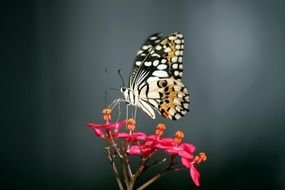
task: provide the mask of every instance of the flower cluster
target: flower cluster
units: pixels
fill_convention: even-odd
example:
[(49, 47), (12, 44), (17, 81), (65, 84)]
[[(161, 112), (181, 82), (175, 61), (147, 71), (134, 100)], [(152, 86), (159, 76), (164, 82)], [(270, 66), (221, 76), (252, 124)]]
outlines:
[[(115, 164), (114, 159), (117, 155), (121, 161), (125, 184), (128, 189), (132, 189), (135, 181), (147, 168), (166, 162), (166, 158), (160, 159), (150, 165), (148, 162), (153, 155), (159, 151), (163, 151), (170, 156), (168, 166), (158, 175), (161, 175), (169, 171), (179, 171), (186, 168), (189, 169), (191, 178), (196, 186), (200, 186), (199, 180), (200, 174), (196, 167), (199, 164), (207, 159), (206, 155), (203, 151), (194, 157), (195, 146), (192, 144), (182, 142), (184, 137), (184, 133), (180, 131), (177, 131), (174, 138), (162, 138), (163, 134), (166, 128), (164, 124), (161, 123), (156, 126), (155, 134), (151, 135), (147, 135), (142, 132), (136, 132), (136, 121), (132, 118), (118, 122), (111, 123), (111, 109), (105, 108), (103, 111), (103, 117), (106, 123), (100, 124), (88, 123), (88, 127), (93, 129), (96, 136), (106, 141), (109, 146), (107, 147), (108, 151), (105, 151), (109, 159), (113, 166), (114, 172), (120, 189), (123, 189), (123, 187), (117, 167)], [(142, 162), (134, 174), (128, 158), (130, 156), (139, 156)], [(156, 180), (156, 176), (149, 180), (146, 184), (141, 186), (141, 190)], [(128, 132), (121, 132), (122, 126), (126, 126)], [(123, 140), (122, 147), (119, 147), (118, 141)]]

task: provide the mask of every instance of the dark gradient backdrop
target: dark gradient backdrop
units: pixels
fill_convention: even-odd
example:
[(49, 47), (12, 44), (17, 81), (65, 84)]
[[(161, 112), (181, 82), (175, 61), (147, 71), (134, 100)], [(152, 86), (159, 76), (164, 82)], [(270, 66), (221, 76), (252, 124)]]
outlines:
[[(1, 188), (10, 189), (116, 189), (116, 184), (109, 164), (102, 150), (103, 145), (85, 125), (88, 121), (101, 121), (101, 110), (104, 104), (104, 89), (111, 87), (118, 87), (122, 84), (115, 71), (120, 67), (126, 80), (137, 49), (147, 36), (152, 33), (161, 31), (167, 34), (177, 31), (184, 33), (186, 42), (184, 57), (184, 82), (190, 90), (192, 98), (191, 113), (177, 122), (160, 119), (153, 121), (140, 112), (139, 117), (139, 128), (149, 132), (153, 131), (153, 126), (161, 120), (169, 126), (167, 133), (170, 137), (180, 128), (186, 133), (186, 139), (197, 145), (199, 151), (205, 151), (208, 155), (208, 161), (199, 168), (202, 174), (201, 189), (285, 189), (284, 109), (285, 85), (285, 29), (284, 24), (285, 12), (284, 1), (261, 1), (257, 0), (231, 1), (157, 1), (108, 1), (39, 1), (4, 2), (1, 6), (1, 111)], [(169, 174), (153, 185), (151, 189), (193, 189), (193, 184), (189, 179), (188, 170), (180, 173)], [(109, 101), (120, 96), (117, 92), (109, 91)]]

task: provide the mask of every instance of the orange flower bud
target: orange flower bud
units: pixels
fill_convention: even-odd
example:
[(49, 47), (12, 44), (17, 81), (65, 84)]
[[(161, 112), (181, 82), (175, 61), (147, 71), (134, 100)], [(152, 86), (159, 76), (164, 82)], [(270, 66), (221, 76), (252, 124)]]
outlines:
[(180, 131), (177, 131), (175, 135), (175, 142), (179, 144), (182, 140), (184, 137), (184, 133)]
[(112, 110), (108, 108), (104, 108), (102, 112), (103, 114), (103, 119), (106, 121), (110, 121), (111, 119), (111, 114)]
[(127, 126), (127, 127), (130, 131), (134, 131), (135, 129), (136, 122), (135, 119), (132, 118), (128, 119)]
[(199, 153), (200, 158), (204, 161), (208, 160), (207, 159), (207, 157), (205, 153), (204, 152), (200, 152), (202, 153)]
[(155, 135), (158, 136), (164, 135), (163, 134), (166, 127), (164, 124), (160, 123), (156, 126), (156, 128)]
[(203, 160), (203, 162), (207, 160), (207, 157), (205, 153), (204, 152), (200, 152), (202, 153), (199, 153), (199, 155), (195, 156), (194, 161), (195, 163), (200, 164)]

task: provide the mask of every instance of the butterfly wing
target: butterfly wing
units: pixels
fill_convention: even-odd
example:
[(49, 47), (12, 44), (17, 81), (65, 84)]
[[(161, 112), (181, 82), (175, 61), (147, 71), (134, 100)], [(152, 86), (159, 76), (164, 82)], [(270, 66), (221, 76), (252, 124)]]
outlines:
[(140, 102), (143, 106), (142, 108), (147, 114), (153, 118), (152, 115), (153, 114), (146, 105), (148, 103), (164, 117), (174, 120), (177, 120), (184, 116), (189, 110), (189, 95), (187, 90), (181, 82), (177, 80), (173, 79), (161, 79), (159, 80), (150, 82), (145, 84), (140, 90)]
[(151, 35), (150, 35), (142, 45), (138, 51), (137, 50), (136, 59), (135, 57), (133, 68), (130, 75), (129, 81), (129, 85), (132, 89), (134, 82), (134, 80), (137, 75), (137, 71), (138, 72), (140, 67), (153, 48), (154, 47), (162, 40), (162, 34), (160, 33), (155, 33)]
[(151, 117), (155, 118), (153, 108), (159, 112), (164, 117), (175, 120), (180, 118), (186, 114), (189, 110), (189, 95), (186, 88), (184, 86), (180, 81), (183, 73), (183, 66), (182, 61), (184, 45), (184, 39), (182, 33), (173, 33), (162, 40), (151, 49), (148, 50), (149, 52), (144, 58), (136, 70), (135, 74), (132, 75), (131, 83), (130, 87), (139, 94), (139, 107)]

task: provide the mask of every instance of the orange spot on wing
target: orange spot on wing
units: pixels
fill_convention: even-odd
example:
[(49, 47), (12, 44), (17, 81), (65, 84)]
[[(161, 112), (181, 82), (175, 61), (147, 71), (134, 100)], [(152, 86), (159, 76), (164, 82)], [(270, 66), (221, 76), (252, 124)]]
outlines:
[(169, 112), (165, 111), (167, 110), (162, 109), (162, 115), (167, 118), (168, 118), (169, 114)]
[(174, 41), (173, 40), (165, 39), (159, 43), (164, 46), (164, 45), (169, 44), (169, 46), (171, 49), (172, 50), (165, 55), (165, 56), (168, 61), (168, 63), (171, 63), (171, 60), (173, 56), (174, 58), (176, 50)]

